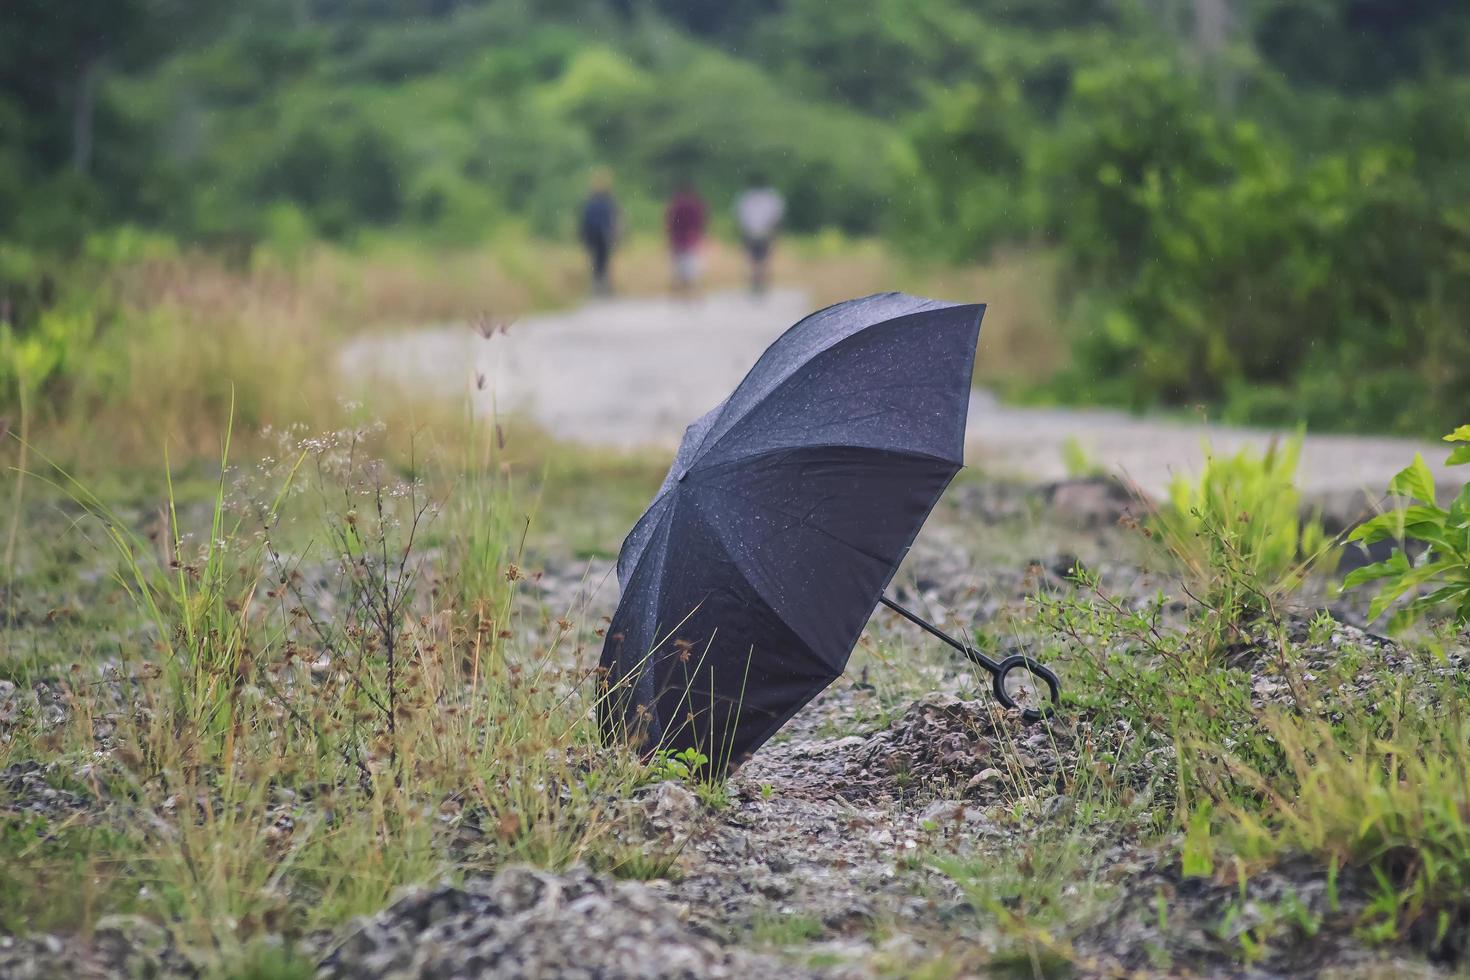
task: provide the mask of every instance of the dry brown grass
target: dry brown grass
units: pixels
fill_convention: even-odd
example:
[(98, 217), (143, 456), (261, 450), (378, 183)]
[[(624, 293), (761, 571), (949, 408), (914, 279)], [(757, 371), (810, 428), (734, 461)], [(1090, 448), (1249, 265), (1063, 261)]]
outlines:
[[(322, 245), (289, 260), (260, 254), (244, 265), (197, 253), (151, 259), (109, 271), (105, 288), (109, 322), (94, 350), (86, 351), (67, 394), (38, 410), (32, 438), (64, 458), (102, 463), (155, 458), (162, 443), (171, 443), (177, 456), (192, 456), (213, 447), (233, 408), (236, 436), (299, 422), (323, 429), (343, 422), (334, 352), (345, 337), (361, 331), (470, 320), (485, 314), (502, 320), (580, 302), (589, 288), (584, 259), (575, 245), (506, 240), (459, 252), (429, 252), (410, 245), (383, 245), (361, 255)], [(1048, 377), (1064, 360), (1053, 298), (1053, 264), (1046, 256), (1011, 255), (985, 266), (939, 269), (918, 267), (897, 258), (877, 242), (824, 237), (783, 241), (774, 253), (774, 283), (808, 290), (814, 308), (858, 295), (897, 288), (947, 298), (990, 302), (976, 378), (989, 384), (1022, 385)], [(614, 281), (623, 294), (659, 294), (669, 289), (669, 261), (661, 240), (650, 236), (631, 239), (615, 256)], [(705, 252), (704, 289), (741, 289), (747, 276), (743, 252), (733, 243), (712, 240)], [(422, 421), (443, 411), (402, 402), (373, 405), (373, 415), (400, 423)]]

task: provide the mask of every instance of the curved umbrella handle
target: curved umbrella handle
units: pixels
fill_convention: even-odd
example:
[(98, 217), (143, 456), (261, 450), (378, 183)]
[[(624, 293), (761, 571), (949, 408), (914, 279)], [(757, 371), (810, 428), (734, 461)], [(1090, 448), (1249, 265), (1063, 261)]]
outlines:
[(1023, 655), (1012, 655), (1000, 661), (993, 672), (993, 692), (997, 700), (1007, 708), (1021, 708), (1006, 689), (1006, 678), (1013, 670), (1023, 669), (1046, 683), (1052, 703), (1042, 708), (1025, 707), (1021, 709), (1023, 719), (1032, 722), (1048, 718), (1054, 713), (1056, 705), (1060, 703), (1060, 682), (1054, 672), (1034, 659)]
[[(996, 662), (966, 643), (951, 636), (884, 595), (879, 596), (880, 603), (964, 654), (969, 659), (989, 672), (993, 679), (993, 691), (997, 700), (1006, 708), (1020, 708), (1023, 720), (1033, 722), (1051, 717), (1060, 701), (1060, 681), (1055, 673), (1034, 659), (1023, 655), (1012, 655)], [(1052, 704), (1041, 709), (1028, 707), (1022, 709), (1006, 690), (1005, 681), (1008, 674), (1017, 668), (1023, 668), (1046, 683)]]

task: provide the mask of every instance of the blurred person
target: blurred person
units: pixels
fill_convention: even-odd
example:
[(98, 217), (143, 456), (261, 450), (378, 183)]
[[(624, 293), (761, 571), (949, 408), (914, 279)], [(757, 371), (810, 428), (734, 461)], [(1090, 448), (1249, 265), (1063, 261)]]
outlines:
[(686, 294), (693, 292), (699, 272), (698, 251), (703, 239), (706, 221), (706, 207), (691, 182), (686, 180), (679, 185), (666, 210), (665, 221), (673, 265), (673, 286), (675, 293)]
[(771, 246), (785, 211), (785, 201), (781, 194), (767, 183), (762, 175), (755, 174), (748, 189), (739, 195), (735, 203), (735, 215), (738, 229), (751, 264), (751, 291), (757, 294), (763, 293), (768, 286), (768, 263)]
[(582, 206), (579, 233), (590, 260), (593, 293), (603, 296), (612, 294), (609, 271), (611, 253), (617, 242), (620, 230), (620, 216), (618, 207), (612, 195), (612, 181), (610, 171), (598, 170), (592, 175), (589, 193)]

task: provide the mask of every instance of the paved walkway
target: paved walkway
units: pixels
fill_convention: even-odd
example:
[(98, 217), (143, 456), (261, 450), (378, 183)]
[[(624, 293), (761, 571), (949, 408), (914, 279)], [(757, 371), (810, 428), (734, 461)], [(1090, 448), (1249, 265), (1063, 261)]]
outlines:
[[(594, 302), (575, 310), (530, 317), (487, 340), (466, 325), (446, 325), (359, 339), (340, 354), (343, 373), (460, 399), (470, 390), (482, 408), (524, 412), (559, 438), (602, 446), (674, 448), (686, 424), (728, 395), (766, 346), (782, 331), (811, 310), (806, 296), (798, 290), (777, 290), (758, 300), (742, 293), (716, 293), (690, 302), (662, 297), (623, 298)], [(985, 391), (977, 391), (970, 404), (969, 463), (988, 470), (1046, 480), (1065, 477), (1064, 446), (1073, 438), (1090, 458), (1112, 472), (1122, 472), (1151, 493), (1163, 491), (1173, 470), (1199, 467), (1207, 439), (1219, 454), (1268, 445), (1274, 432), (1136, 416), (1112, 410), (1007, 407)], [(1392, 438), (1313, 435), (1305, 443), (1298, 482), (1311, 494), (1367, 489), (1378, 493), (1419, 449), (1442, 477), (1443, 446)], [(483, 390), (474, 389), (477, 372), (486, 380)]]

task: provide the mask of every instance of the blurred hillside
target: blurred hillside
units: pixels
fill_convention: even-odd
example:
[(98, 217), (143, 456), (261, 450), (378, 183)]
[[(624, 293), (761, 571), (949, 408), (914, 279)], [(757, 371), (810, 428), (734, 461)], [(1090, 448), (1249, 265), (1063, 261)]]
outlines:
[(569, 238), (575, 205), (594, 167), (610, 166), (633, 228), (656, 228), (660, 198), (679, 176), (694, 176), (722, 219), (726, 201), (757, 172), (786, 192), (792, 231), (880, 235), (921, 261), (981, 261), (996, 248), (1056, 251), (1075, 365), (1054, 392), (1139, 406), (1213, 403), (1233, 419), (1434, 433), (1470, 415), (1470, 5), (1448, 0), (884, 0), (855, 5), (805, 0), (249, 0), (10, 0), (0, 12), (0, 241), (9, 355), (48, 305), (36, 268), (83, 254), (101, 229), (136, 225), (230, 257), (267, 247), (282, 255), (323, 238), (351, 244), (408, 237), (431, 248), (461, 247), (497, 235)]

